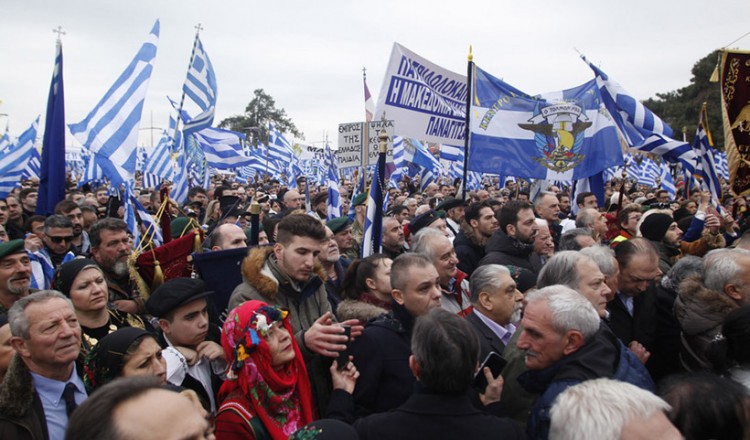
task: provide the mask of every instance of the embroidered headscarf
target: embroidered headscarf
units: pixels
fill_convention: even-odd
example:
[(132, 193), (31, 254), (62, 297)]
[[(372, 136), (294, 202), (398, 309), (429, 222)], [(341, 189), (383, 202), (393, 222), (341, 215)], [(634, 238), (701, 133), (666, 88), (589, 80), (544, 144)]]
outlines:
[[(303, 358), (295, 339), (288, 316), (288, 311), (259, 301), (247, 301), (231, 311), (224, 324), (222, 334), (222, 345), (228, 362), (227, 379), (219, 391), (218, 400), (222, 401), (239, 388), (251, 405), (250, 411), (260, 419), (273, 439), (286, 439), (293, 433), (313, 420), (311, 388)], [(289, 332), (296, 357), (276, 371), (272, 366), (272, 358), (265, 336), (275, 322), (281, 322), (283, 327)]]
[(84, 375), (83, 380), (86, 387), (89, 392), (104, 385), (121, 376), (125, 361), (125, 357), (129, 348), (137, 341), (147, 337), (155, 338), (153, 334), (141, 329), (133, 327), (123, 327), (107, 335), (100, 340), (87, 355), (84, 364)]

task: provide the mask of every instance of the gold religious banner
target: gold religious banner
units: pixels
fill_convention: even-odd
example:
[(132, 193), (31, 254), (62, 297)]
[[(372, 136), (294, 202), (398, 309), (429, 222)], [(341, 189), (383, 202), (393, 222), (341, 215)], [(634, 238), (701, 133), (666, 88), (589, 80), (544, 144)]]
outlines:
[(722, 112), (731, 190), (738, 195), (745, 195), (750, 193), (750, 52), (731, 51), (725, 50), (722, 54), (720, 65), (720, 73), (722, 97)]

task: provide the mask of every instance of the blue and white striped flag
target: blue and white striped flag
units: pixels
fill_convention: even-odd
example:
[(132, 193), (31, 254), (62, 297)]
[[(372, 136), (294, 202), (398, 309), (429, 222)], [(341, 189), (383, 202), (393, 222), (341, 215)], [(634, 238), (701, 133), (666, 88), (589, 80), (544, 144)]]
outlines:
[(20, 186), (21, 179), (35, 149), (35, 144), (38, 128), (39, 116), (31, 125), (17, 140), (15, 144), (11, 144), (5, 151), (2, 157), (2, 165), (0, 165), (0, 198), (5, 198), (15, 187)]
[(202, 149), (207, 163), (211, 167), (223, 170), (227, 170), (248, 165), (251, 160), (243, 153), (242, 141), (244, 141), (245, 135), (234, 131), (210, 127), (192, 134)]
[(181, 171), (176, 173), (170, 193), (170, 198), (178, 203), (178, 204), (183, 205), (187, 200), (190, 185), (188, 180), (189, 178), (189, 174), (186, 169), (185, 164), (185, 156), (181, 155), (177, 160), (177, 169)]
[(714, 158), (717, 172), (723, 179), (728, 181), (729, 177), (728, 162), (726, 152), (720, 151), (714, 151)]
[(192, 61), (183, 88), (183, 92), (200, 108), (201, 112), (188, 121), (184, 121), (184, 126), (183, 131), (185, 135), (197, 132), (210, 127), (213, 122), (217, 95), (217, 87), (215, 74), (209, 58), (205, 51), (199, 38), (196, 35), (196, 43)]
[(595, 73), (596, 81), (605, 105), (615, 122), (621, 134), (629, 146), (638, 150), (659, 155), (668, 161), (675, 163), (681, 162), (688, 171), (695, 174), (697, 161), (695, 153), (688, 143), (672, 139), (673, 129), (626, 91), (617, 83), (609, 79), (607, 75), (582, 56), (582, 58)]
[(463, 147), (454, 146), (446, 145), (440, 145), (440, 158), (449, 161), (458, 161), (463, 167), (464, 156), (465, 156)]
[(696, 134), (693, 144), (693, 148), (698, 158), (699, 171), (695, 174), (701, 176), (708, 189), (711, 193), (714, 203), (720, 203), (722, 194), (720, 181), (718, 175), (715, 165), (715, 160), (713, 156), (713, 150), (710, 145), (709, 136), (705, 127), (706, 115), (704, 106), (700, 113)]
[(27, 179), (35, 178), (39, 179), (41, 170), (41, 157), (37, 148), (32, 148), (31, 155), (22, 175), (22, 179), (26, 180)]
[(98, 156), (97, 161), (110, 181), (116, 185), (133, 180), (136, 163), (136, 148), (140, 121), (148, 83), (153, 69), (153, 62), (156, 55), (159, 32), (159, 22), (157, 19), (146, 41), (128, 66), (100, 101), (83, 121), (75, 124), (69, 124), (70, 131), (86, 148)]
[(172, 181), (174, 180), (174, 172), (175, 164), (173, 163), (170, 151), (170, 146), (172, 143), (168, 132), (164, 129), (162, 137), (153, 152), (144, 165), (144, 175), (147, 174), (158, 176), (164, 179)]
[(269, 123), (269, 137), (268, 154), (271, 159), (280, 161), (283, 163), (288, 163), (292, 161), (295, 155), (291, 145), (281, 133), (276, 129), (272, 123)]
[[(90, 154), (86, 156), (86, 165), (82, 176), (79, 181), (79, 185), (89, 182), (98, 182), (103, 180), (105, 176), (103, 171), (98, 162), (98, 156), (94, 154)], [(112, 187), (116, 187), (118, 185), (112, 185)]]
[(327, 215), (326, 221), (329, 221), (342, 215), (342, 209), (339, 188), (339, 178), (337, 169), (334, 158), (329, 146), (326, 144), (325, 151), (325, 155), (328, 166), (327, 174), (328, 192)]
[(671, 201), (675, 199), (677, 190), (676, 191), (676, 186), (668, 166), (667, 162), (662, 162), (661, 167), (661, 172), (660, 177), (661, 185), (662, 189), (666, 190), (670, 196)]
[(382, 235), (383, 202), (385, 190), (385, 182), (381, 180), (384, 173), (385, 161), (385, 157), (379, 157), (374, 172), (366, 203), (366, 213), (361, 248), (361, 258), (365, 258), (375, 253), (379, 253), (381, 249)]
[(0, 154), (5, 154), (7, 149), (9, 149), (11, 145), (10, 141), (8, 125), (6, 123), (6, 129), (2, 136), (0, 136)]

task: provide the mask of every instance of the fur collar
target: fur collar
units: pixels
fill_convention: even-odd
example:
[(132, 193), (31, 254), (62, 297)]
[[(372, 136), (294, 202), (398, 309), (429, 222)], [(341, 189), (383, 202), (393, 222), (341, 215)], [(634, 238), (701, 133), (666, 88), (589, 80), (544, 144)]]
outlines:
[(337, 308), (337, 316), (339, 320), (343, 321), (351, 319), (357, 319), (363, 322), (367, 322), (383, 314), (387, 313), (387, 310), (372, 304), (366, 303), (362, 301), (346, 299), (339, 304)]
[(34, 390), (32, 377), (28, 367), (24, 364), (19, 355), (15, 354), (7, 371), (4, 379), (0, 387), (0, 413), (6, 417), (16, 419), (25, 416), (32, 407), (34, 398)]
[(684, 280), (680, 285), (678, 290), (679, 294), (675, 302), (675, 315), (681, 323), (683, 330), (689, 333), (699, 332), (720, 325), (727, 314), (738, 307), (737, 303), (722, 292), (711, 290), (705, 287), (699, 276), (691, 276)]
[[(252, 248), (244, 259), (242, 265), (242, 273), (244, 281), (259, 292), (263, 296), (273, 299), (278, 293), (279, 282), (267, 264), (268, 259), (273, 257), (273, 246)], [(320, 263), (316, 261), (314, 268), (315, 273), (321, 280), (325, 281), (327, 277)]]

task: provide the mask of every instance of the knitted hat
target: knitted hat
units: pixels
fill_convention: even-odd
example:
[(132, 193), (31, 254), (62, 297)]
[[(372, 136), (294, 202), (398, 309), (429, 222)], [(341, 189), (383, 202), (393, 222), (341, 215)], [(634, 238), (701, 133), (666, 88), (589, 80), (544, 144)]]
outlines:
[(640, 226), (640, 231), (642, 236), (652, 241), (662, 241), (668, 229), (675, 220), (670, 215), (661, 213), (656, 213), (645, 216)]

